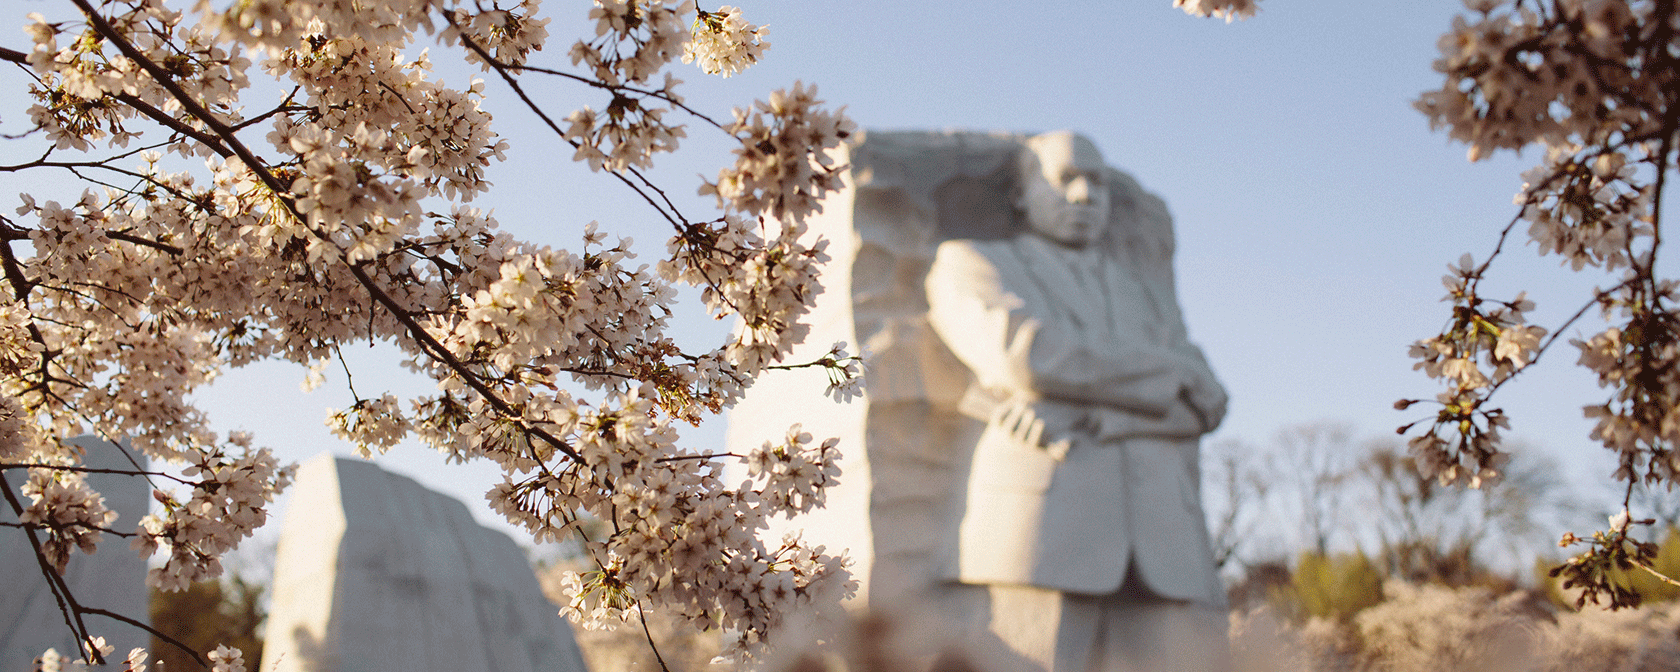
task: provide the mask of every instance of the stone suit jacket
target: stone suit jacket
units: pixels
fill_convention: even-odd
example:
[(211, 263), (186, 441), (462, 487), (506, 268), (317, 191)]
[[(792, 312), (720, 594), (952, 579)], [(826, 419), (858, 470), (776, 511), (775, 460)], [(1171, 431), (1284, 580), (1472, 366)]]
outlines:
[[(965, 414), (991, 420), (975, 446), (951, 578), (967, 583), (1022, 584), (1082, 594), (1108, 594), (1119, 589), (1133, 563), (1144, 586), (1159, 596), (1222, 606), (1225, 595), (1215, 571), (1199, 490), (1198, 440), (1222, 419), (1225, 398), (1199, 350), (1188, 342), (1174, 296), (1101, 248), (1068, 249), (1033, 234), (1002, 241), (951, 240), (940, 245), (926, 281), (931, 325), (976, 379), (965, 397)], [(999, 410), (1024, 403), (1043, 424), (1042, 438), (1034, 444), (999, 423)]]

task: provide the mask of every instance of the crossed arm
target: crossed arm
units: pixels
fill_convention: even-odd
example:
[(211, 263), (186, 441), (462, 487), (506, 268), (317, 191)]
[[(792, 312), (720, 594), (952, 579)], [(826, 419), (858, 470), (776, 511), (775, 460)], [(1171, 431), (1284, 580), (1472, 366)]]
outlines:
[[(1029, 400), (1046, 397), (1071, 403), (1107, 406), (1150, 417), (1164, 416), (1184, 391), (1202, 383), (1193, 379), (1207, 368), (1196, 351), (1193, 363), (1189, 354), (1145, 343), (1092, 342), (1075, 330), (1034, 315), (1025, 302), (1043, 299), (1022, 288), (1031, 280), (1005, 275), (1019, 270), (1002, 268), (965, 240), (941, 244), (927, 280), (930, 322), (955, 355), (973, 370), (983, 386)], [(1218, 388), (1208, 373), (1206, 382)]]

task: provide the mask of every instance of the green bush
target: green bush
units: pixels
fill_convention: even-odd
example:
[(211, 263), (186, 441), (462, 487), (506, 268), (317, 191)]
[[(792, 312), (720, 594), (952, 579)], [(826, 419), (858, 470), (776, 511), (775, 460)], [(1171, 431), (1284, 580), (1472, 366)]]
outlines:
[(1380, 603), (1383, 599), (1382, 587), (1383, 575), (1377, 566), (1362, 552), (1330, 555), (1309, 551), (1301, 554), (1290, 584), (1291, 599), (1301, 617), (1322, 617), (1344, 622), (1363, 609)]

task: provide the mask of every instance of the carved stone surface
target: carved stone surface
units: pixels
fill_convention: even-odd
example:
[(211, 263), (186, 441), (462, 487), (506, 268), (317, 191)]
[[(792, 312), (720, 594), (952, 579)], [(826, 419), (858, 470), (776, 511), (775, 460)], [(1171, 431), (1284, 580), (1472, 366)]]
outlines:
[(1124, 173), (1106, 166), (1090, 141), (1067, 132), (1029, 137), (1003, 134), (870, 132), (846, 150), (847, 188), (826, 200), (811, 232), (830, 240), (830, 264), (801, 361), (838, 339), (855, 343), (869, 356), (867, 395), (849, 406), (825, 405), (821, 372), (782, 372), (758, 383), (730, 415), (729, 448), (742, 452), (800, 420), (816, 436), (841, 436), (845, 470), (824, 511), (789, 523), (811, 540), (850, 552), (860, 584), (859, 607), (928, 613), (990, 670), (1086, 669), (1139, 669), (1162, 666), (1162, 651), (1193, 646), (1208, 655), (1172, 655), (1184, 670), (1217, 667), (1223, 645), (1223, 592), (1214, 571), (1201, 508), (1196, 461), (1197, 441), (1224, 416), (1225, 394), (1185, 331), (1172, 278), (1172, 228), (1164, 204)]
[[(76, 659), (81, 651), (43, 577), (25, 533), (18, 528), (0, 527), (0, 572), (5, 573), (4, 589), (0, 589), (0, 672), (30, 672), (33, 659), (49, 648)], [(113, 611), (144, 622), (148, 620), (148, 591), (145, 584), (146, 562), (131, 549), (127, 539), (104, 534), (95, 556), (73, 553), (64, 578), (71, 591), (82, 605)], [(147, 512), (148, 490), (145, 481), (128, 475), (88, 474), (87, 484), (104, 496), (106, 507), (118, 513), (113, 530), (132, 530)], [(136, 627), (97, 615), (84, 616), (89, 631), (115, 647), (119, 659), (134, 647), (150, 647), (150, 636)], [(117, 446), (89, 435), (69, 440), (87, 451), (85, 466), (92, 468), (135, 469)], [(0, 522), (18, 522), (10, 508), (0, 503)], [(10, 472), (7, 485), (14, 488), (22, 481), (20, 472)], [(136, 455), (144, 466), (144, 456)]]
[(463, 503), (366, 462), (323, 454), (300, 466), (279, 542), (262, 669), (266, 672), (411, 672), (467, 670), (494, 672), (585, 672), (586, 668), (569, 626), (546, 599), (524, 554), (509, 536), (476, 524)]

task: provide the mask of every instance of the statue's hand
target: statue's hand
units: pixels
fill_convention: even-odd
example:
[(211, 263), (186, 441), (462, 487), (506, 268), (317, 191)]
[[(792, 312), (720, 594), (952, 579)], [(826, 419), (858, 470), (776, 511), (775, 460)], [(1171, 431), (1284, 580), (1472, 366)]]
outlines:
[(1204, 367), (1195, 373), (1185, 387), (1186, 400), (1197, 413), (1202, 423), (1204, 432), (1211, 432), (1221, 423), (1227, 411), (1228, 397), (1222, 385)]
[(1057, 460), (1063, 459), (1071, 446), (1071, 441), (1066, 438), (1047, 444), (1042, 441), (1046, 422), (1036, 414), (1031, 401), (1015, 400), (1000, 404), (995, 411), (991, 421), (994, 426), (1008, 432), (1010, 436), (1022, 445), (1046, 450)]
[(1177, 351), (1178, 373), (1182, 380), (1180, 398), (1189, 405), (1201, 421), (1204, 432), (1210, 432), (1221, 423), (1227, 411), (1228, 395), (1198, 351), (1191, 352)]

